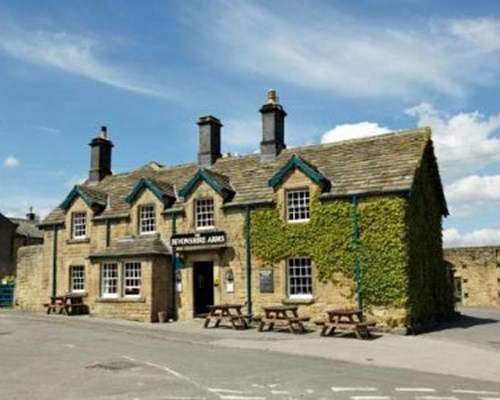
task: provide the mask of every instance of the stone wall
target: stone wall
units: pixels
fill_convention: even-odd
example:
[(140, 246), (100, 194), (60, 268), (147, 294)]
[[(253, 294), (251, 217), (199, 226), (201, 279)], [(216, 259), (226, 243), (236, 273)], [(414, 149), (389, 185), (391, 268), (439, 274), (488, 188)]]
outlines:
[(500, 306), (500, 246), (493, 246), (491, 247), (474, 247), (454, 248), (444, 249), (445, 259), (449, 266), (453, 267), (455, 279), (462, 284), (461, 303), (466, 306)]
[(43, 245), (35, 245), (33, 246), (21, 247), (18, 252), (18, 257), (17, 274), (15, 292), (15, 305), (20, 309), (27, 311), (39, 311), (43, 310), (43, 303), (47, 303), (49, 299), (49, 290), (47, 280), (43, 278), (45, 270), (43, 263)]

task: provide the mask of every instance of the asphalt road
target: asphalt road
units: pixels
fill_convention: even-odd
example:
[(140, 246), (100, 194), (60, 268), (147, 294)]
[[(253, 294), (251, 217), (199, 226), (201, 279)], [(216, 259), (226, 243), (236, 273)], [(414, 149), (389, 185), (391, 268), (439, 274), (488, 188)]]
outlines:
[(186, 337), (153, 335), (140, 329), (129, 329), (125, 326), (94, 322), (89, 320), (38, 316), (24, 316), (12, 313), (0, 313), (0, 399), (58, 400), (91, 399), (149, 400), (158, 399), (219, 399), (223, 400), (312, 399), (384, 400), (399, 399), (436, 400), (500, 400), (500, 388), (498, 384), (436, 374), (423, 373), (401, 369), (366, 366), (319, 358), (272, 353), (266, 351), (219, 347)]

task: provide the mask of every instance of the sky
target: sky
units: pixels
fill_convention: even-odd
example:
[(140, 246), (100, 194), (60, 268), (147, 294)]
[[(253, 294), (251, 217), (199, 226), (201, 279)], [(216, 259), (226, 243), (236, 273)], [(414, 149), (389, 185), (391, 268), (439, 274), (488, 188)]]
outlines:
[(222, 151), (244, 155), (257, 151), (261, 137), (261, 117), (257, 109), (264, 103), (267, 89), (276, 89), (287, 112), (286, 137), (287, 146), (310, 145), (424, 126), (431, 126), (440, 170), (451, 215), (444, 222), (444, 244), (450, 246), (500, 245), (500, 3), (487, 0), (434, 0), (284, 1), (192, 0), (186, 1), (80, 0), (0, 0), (0, 212), (10, 216), (23, 216), (31, 205), (36, 213), (43, 216), (60, 203), (75, 184), (87, 178), (90, 160), (89, 143), (104, 124), (113, 143), (113, 172), (128, 172), (152, 161), (171, 166), (196, 161), (198, 142), (197, 118), (210, 114), (222, 119)]

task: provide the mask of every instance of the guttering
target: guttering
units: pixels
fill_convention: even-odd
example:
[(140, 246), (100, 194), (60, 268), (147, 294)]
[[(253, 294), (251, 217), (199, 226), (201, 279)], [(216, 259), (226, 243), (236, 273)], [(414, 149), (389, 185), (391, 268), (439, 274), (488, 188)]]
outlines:
[(363, 311), (363, 298), (362, 275), (362, 268), (360, 259), (359, 254), (359, 226), (358, 203), (358, 199), (355, 194), (352, 198), (353, 220), (353, 244), (355, 260), (356, 292), (357, 294), (358, 308)]
[(222, 207), (223, 209), (242, 208), (252, 207), (265, 206), (269, 206), (274, 204), (274, 200), (260, 200), (258, 201), (251, 201), (236, 203), (228, 203), (223, 205)]
[(318, 197), (322, 200), (349, 199), (351, 199), (354, 197), (366, 197), (385, 196), (389, 195), (404, 196), (409, 196), (411, 193), (411, 189), (398, 189), (400, 190), (378, 191), (364, 192), (344, 194), (328, 193), (323, 193)]
[(245, 208), (245, 239), (246, 261), (246, 277), (247, 311), (247, 315), (252, 315), (252, 296), (251, 289), (252, 291), (251, 282), (251, 239), (250, 223), (251, 221), (251, 206), (247, 205)]
[[(172, 245), (171, 253), (172, 251), (171, 266), (171, 304), (169, 312), (171, 319), (175, 322), (178, 318), (177, 312), (176, 297), (176, 283), (177, 261), (177, 254), (176, 247)], [(172, 236), (176, 234), (176, 219), (177, 213), (172, 211), (171, 215), (172, 221)]]
[(57, 294), (57, 253), (58, 231), (58, 225), (54, 225), (53, 228), (53, 235), (54, 233), (53, 242), (52, 267), (52, 295), (54, 298)]
[(121, 213), (123, 214), (107, 215), (93, 216), (92, 221), (112, 220), (125, 219), (129, 219), (130, 217), (129, 213)]

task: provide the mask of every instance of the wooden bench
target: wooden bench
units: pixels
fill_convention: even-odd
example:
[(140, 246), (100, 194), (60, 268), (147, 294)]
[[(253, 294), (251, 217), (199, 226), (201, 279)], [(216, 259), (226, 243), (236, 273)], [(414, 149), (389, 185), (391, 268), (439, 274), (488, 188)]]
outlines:
[(376, 325), (376, 321), (366, 320), (368, 321), (363, 321), (356, 324), (355, 329), (356, 334), (359, 338), (364, 339), (368, 339), (372, 337), (370, 329)]

